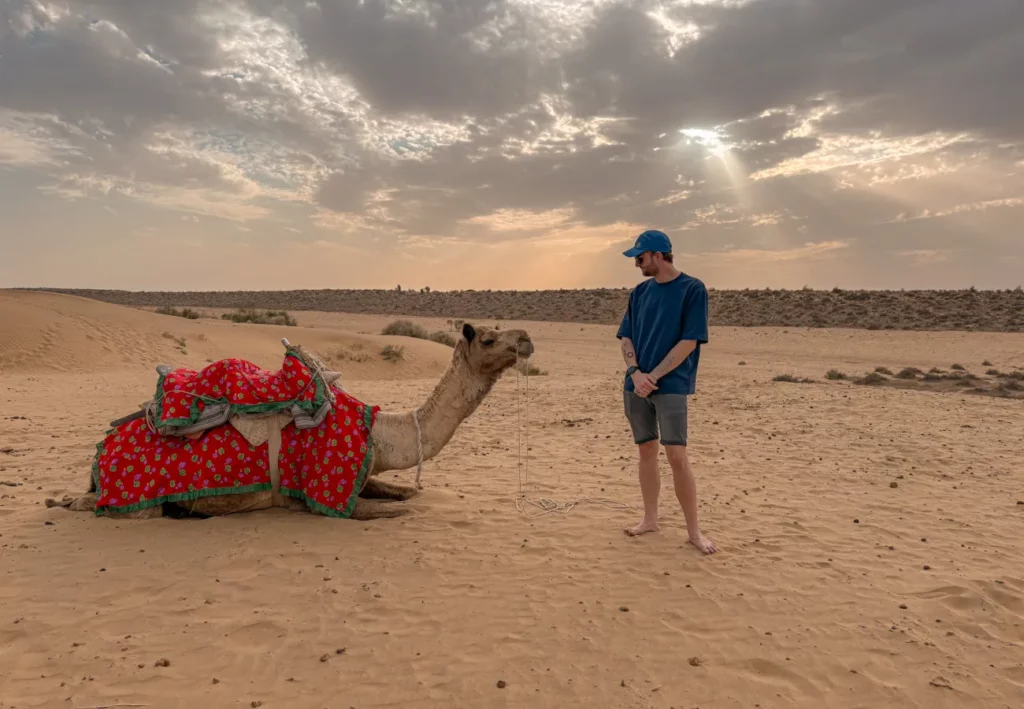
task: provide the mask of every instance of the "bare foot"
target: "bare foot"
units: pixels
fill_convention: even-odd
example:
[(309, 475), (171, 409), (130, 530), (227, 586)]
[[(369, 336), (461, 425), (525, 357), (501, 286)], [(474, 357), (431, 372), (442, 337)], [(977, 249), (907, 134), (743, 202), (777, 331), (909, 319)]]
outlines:
[(712, 554), (717, 552), (717, 548), (713, 541), (709, 540), (701, 534), (699, 534), (695, 537), (690, 537), (688, 541), (692, 544), (704, 554)]
[(638, 536), (650, 532), (655, 532), (659, 530), (657, 522), (650, 522), (644, 519), (641, 523), (634, 527), (625, 529), (625, 533), (630, 536)]

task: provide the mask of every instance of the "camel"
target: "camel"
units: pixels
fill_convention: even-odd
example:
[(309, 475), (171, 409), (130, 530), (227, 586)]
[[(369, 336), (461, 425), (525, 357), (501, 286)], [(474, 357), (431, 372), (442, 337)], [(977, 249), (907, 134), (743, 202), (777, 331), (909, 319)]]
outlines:
[[(459, 425), (475, 411), (504, 372), (534, 354), (534, 345), (525, 330), (478, 329), (466, 322), (456, 343), (451, 361), (429, 397), (417, 409), (401, 412), (379, 412), (372, 429), (372, 466), (359, 493), (351, 519), (363, 520), (398, 517), (409, 510), (394, 503), (408, 500), (418, 494), (417, 488), (399, 485), (377, 479), (382, 472), (416, 467), (436, 456), (451, 439)], [(145, 519), (186, 514), (207, 517), (267, 509), (276, 507), (313, 513), (303, 501), (282, 495), (274, 490), (206, 497), (179, 503), (167, 503), (131, 512), (104, 512), (107, 516), (123, 519)], [(47, 507), (63, 507), (75, 511), (96, 511), (97, 493), (91, 472), (87, 492), (79, 497), (66, 497), (62, 500), (46, 499)]]

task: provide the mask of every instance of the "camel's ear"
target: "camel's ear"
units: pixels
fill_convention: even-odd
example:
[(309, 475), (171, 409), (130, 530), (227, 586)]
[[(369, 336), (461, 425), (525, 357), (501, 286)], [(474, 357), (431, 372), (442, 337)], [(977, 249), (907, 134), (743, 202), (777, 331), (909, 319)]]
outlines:
[(462, 331), (463, 337), (466, 339), (467, 343), (471, 343), (476, 335), (476, 331), (472, 325), (468, 323), (464, 323)]

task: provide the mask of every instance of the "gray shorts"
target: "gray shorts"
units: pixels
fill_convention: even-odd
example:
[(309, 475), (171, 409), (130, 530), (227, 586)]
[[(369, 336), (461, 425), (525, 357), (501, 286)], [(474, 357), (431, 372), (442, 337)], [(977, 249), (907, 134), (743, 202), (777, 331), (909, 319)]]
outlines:
[(638, 445), (660, 438), (662, 445), (687, 445), (688, 413), (688, 396), (681, 394), (661, 394), (655, 393), (645, 398), (630, 392), (624, 392), (624, 407), (626, 417), (631, 427), (634, 442)]

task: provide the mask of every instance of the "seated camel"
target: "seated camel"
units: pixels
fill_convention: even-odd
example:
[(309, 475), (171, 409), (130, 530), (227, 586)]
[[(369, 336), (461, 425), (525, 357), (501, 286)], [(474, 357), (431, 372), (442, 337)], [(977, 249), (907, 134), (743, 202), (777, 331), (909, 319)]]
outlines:
[[(491, 390), (503, 372), (534, 354), (533, 342), (524, 330), (477, 329), (464, 323), (450, 363), (428, 399), (411, 412), (386, 412), (358, 401), (333, 383), (339, 375), (326, 371), (316, 357), (284, 341), (287, 351), (285, 366), (278, 372), (266, 372), (243, 360), (220, 360), (198, 372), (161, 367), (157, 395), (142, 411), (115, 422), (97, 449), (86, 494), (47, 502), (48, 507), (58, 506), (124, 519), (147, 519), (167, 514), (213, 516), (278, 507), (362, 520), (397, 516), (405, 512), (396, 502), (411, 499), (418, 490), (375, 479), (383, 471), (409, 469), (435, 457)], [(250, 393), (263, 398), (248, 408), (230, 402)], [(221, 396), (211, 397), (197, 393), (199, 385)], [(271, 389), (286, 391), (273, 402)]]

